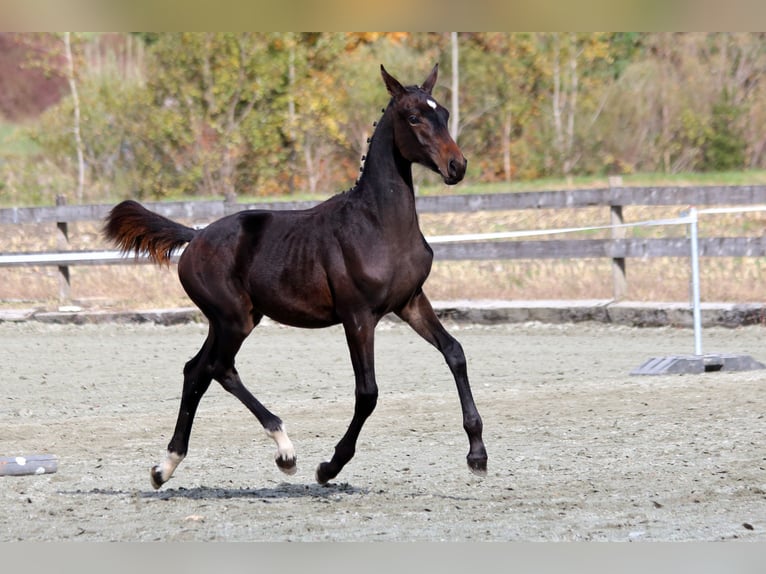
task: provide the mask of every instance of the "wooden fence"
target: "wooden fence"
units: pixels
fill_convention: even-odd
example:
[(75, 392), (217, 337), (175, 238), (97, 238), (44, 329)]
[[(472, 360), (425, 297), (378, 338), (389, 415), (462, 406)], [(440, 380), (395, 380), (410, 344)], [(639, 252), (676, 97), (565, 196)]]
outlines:
[[(433, 213), (598, 207), (609, 209), (611, 224), (617, 226), (624, 224), (623, 207), (630, 206), (742, 206), (766, 205), (766, 186), (646, 187), (628, 187), (615, 186), (606, 188), (508, 193), (417, 197), (418, 213)], [(657, 238), (626, 238), (623, 227), (613, 227), (610, 239), (490, 240), (433, 244), (436, 260), (451, 260), (608, 258), (613, 261), (614, 299), (621, 300), (626, 292), (626, 259), (636, 257), (688, 257), (690, 253), (689, 239), (679, 237)], [(61, 271), (61, 299), (69, 298), (69, 265), (133, 264), (144, 260), (121, 256), (114, 251), (71, 251), (67, 249), (69, 222), (103, 220), (112, 205), (67, 205), (61, 200), (55, 207), (24, 207), (0, 209), (0, 224), (22, 224), (50, 222), (58, 235), (58, 251), (46, 253), (0, 253), (0, 267), (54, 265)], [(221, 200), (147, 203), (146, 207), (170, 218), (209, 222), (225, 215), (246, 209), (304, 209), (317, 203), (312, 201), (284, 202), (233, 203)], [(703, 257), (766, 257), (766, 236), (752, 237), (704, 237), (699, 239), (699, 255)]]

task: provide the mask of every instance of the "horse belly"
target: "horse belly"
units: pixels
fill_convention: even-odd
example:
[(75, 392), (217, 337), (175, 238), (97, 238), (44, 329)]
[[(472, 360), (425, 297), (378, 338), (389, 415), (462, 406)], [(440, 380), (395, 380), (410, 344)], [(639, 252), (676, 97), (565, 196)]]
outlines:
[(271, 306), (259, 310), (262, 314), (279, 323), (290, 326), (310, 329), (327, 327), (338, 324), (340, 321), (332, 310), (318, 310), (315, 308), (307, 308), (296, 305), (276, 307)]
[(325, 275), (321, 270), (315, 269), (310, 272), (299, 272), (285, 268), (281, 270), (273, 269), (263, 274), (255, 273), (249, 289), (254, 310), (280, 323), (292, 326), (308, 328), (321, 328), (339, 323), (334, 307), (332, 295)]

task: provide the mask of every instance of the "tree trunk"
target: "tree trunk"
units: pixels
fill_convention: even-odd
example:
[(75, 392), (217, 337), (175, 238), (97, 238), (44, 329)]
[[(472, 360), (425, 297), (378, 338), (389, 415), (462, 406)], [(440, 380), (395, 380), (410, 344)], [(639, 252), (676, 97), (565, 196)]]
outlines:
[(297, 123), (296, 114), (295, 100), (296, 68), (295, 64), (296, 56), (296, 42), (292, 32), (289, 35), (290, 40), (288, 66), (288, 104), (287, 131), (289, 143), (288, 166), (289, 173), (288, 186), (290, 195), (294, 194), (295, 190), (296, 148), (296, 139), (297, 141), (296, 128)]
[(512, 112), (508, 110), (505, 117), (503, 125), (502, 141), (503, 165), (504, 174), (506, 183), (511, 183), (512, 179), (511, 148), (512, 122)]
[(575, 129), (579, 83), (577, 64), (577, 40), (574, 34), (569, 34), (568, 51), (568, 69), (562, 70), (561, 62), (562, 58), (560, 37), (558, 33), (553, 33), (553, 59), (552, 68), (553, 90), (552, 105), (554, 129), (554, 143), (563, 176), (569, 177), (574, 167), (574, 151)]
[(459, 88), (459, 55), (458, 36), (457, 32), (451, 32), (452, 76), (452, 90), (450, 124), (450, 133), (454, 141), (457, 141), (460, 128)]
[(306, 141), (303, 146), (307, 177), (310, 194), (315, 194), (318, 184), (317, 166), (315, 164), (315, 159), (313, 155), (310, 142)]
[(71, 47), (70, 32), (64, 32), (64, 39), (65, 55), (67, 62), (67, 78), (73, 101), (74, 115), (73, 125), (78, 165), (78, 182), (76, 195), (78, 202), (82, 202), (84, 190), (85, 170), (83, 145), (80, 130), (80, 105), (78, 92), (75, 79), (74, 61)]
[(663, 168), (665, 173), (671, 173), (671, 155), (670, 151), (671, 139), (671, 122), (669, 106), (669, 90), (668, 86), (671, 80), (671, 63), (669, 43), (671, 39), (668, 33), (660, 33), (658, 43), (657, 57), (659, 62), (661, 72), (659, 80), (660, 84), (660, 122)]
[(564, 175), (569, 176), (574, 167), (575, 118), (577, 107), (579, 84), (577, 65), (577, 43), (574, 34), (570, 34), (570, 41), (569, 73), (570, 73), (568, 105), (568, 111), (566, 141), (564, 168)]
[(560, 57), (560, 42), (558, 33), (553, 32), (553, 68), (552, 72), (553, 86), (552, 107), (554, 126), (554, 138), (555, 148), (558, 155), (559, 162), (562, 162), (564, 146), (563, 139), (562, 114), (561, 76)]

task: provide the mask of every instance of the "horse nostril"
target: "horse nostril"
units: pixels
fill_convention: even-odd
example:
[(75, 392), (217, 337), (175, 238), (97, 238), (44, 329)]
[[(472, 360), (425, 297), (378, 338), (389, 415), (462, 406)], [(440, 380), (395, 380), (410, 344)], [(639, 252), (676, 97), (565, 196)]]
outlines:
[(467, 162), (464, 157), (462, 160), (457, 160), (453, 158), (449, 161), (448, 166), (448, 170), (450, 177), (455, 177), (464, 174), (466, 167)]

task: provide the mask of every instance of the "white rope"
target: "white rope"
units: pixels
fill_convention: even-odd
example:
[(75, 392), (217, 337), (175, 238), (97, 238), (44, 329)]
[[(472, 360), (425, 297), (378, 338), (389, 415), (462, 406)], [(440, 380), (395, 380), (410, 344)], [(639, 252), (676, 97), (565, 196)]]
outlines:
[(124, 255), (118, 251), (95, 251), (93, 252), (69, 252), (47, 253), (13, 253), (0, 255), (0, 264), (19, 264), (23, 263), (32, 264), (43, 264), (75, 262), (100, 261), (112, 261), (132, 257), (129, 255)]
[(749, 207), (745, 207), (719, 208), (715, 208), (701, 209), (696, 212), (699, 214), (721, 214), (744, 213), (751, 212), (766, 211), (766, 206), (753, 206)]
[(645, 226), (656, 226), (680, 224), (688, 224), (692, 220), (687, 216), (675, 218), (652, 220), (621, 224), (571, 228), (557, 228), (538, 230), (532, 230), (486, 233), (480, 234), (446, 235), (425, 237), (429, 243), (451, 243), (481, 240), (490, 240), (505, 239), (577, 232), (584, 231), (603, 230)]
[[(544, 230), (528, 230), (472, 234), (427, 236), (426, 240), (432, 244), (445, 243), (455, 243), (475, 241), (486, 241), (569, 233), (585, 231), (606, 230), (635, 227), (641, 227), (688, 224), (692, 222), (692, 218), (687, 215), (675, 218), (650, 220), (628, 223), (598, 226), (543, 229)], [(724, 214), (766, 211), (766, 206), (752, 206), (750, 207), (716, 208), (698, 210), (696, 214)]]

